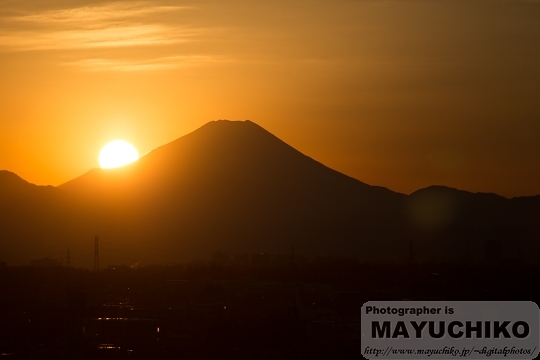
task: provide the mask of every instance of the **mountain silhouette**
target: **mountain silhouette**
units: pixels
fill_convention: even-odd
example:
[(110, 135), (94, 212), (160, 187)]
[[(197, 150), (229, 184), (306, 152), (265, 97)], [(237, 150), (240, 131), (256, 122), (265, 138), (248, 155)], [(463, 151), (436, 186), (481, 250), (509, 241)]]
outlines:
[(168, 201), (167, 206), (181, 207), (188, 206), (191, 212), (203, 206), (205, 213), (211, 208), (221, 211), (223, 203), (233, 207), (234, 213), (254, 216), (274, 214), (307, 217), (324, 215), (335, 216), (379, 212), (385, 213), (396, 211), (396, 205), (403, 196), (385, 188), (368, 185), (329, 168), (299, 152), (251, 121), (226, 121), (222, 120), (209, 123), (194, 132), (151, 152), (131, 165), (114, 169), (94, 169), (82, 176), (59, 186), (61, 190), (80, 198), (94, 198), (98, 196), (114, 197), (123, 195), (138, 196), (146, 201)]
[(62, 219), (68, 219), (70, 206), (67, 197), (58, 189), (52, 186), (38, 186), (27, 182), (12, 172), (0, 170), (0, 258), (7, 259), (27, 259), (33, 256), (39, 256), (44, 247), (47, 248), (56, 241), (61, 230), (70, 227), (69, 223), (63, 224)]
[(492, 193), (473, 193), (441, 186), (431, 186), (412, 193), (408, 198), (407, 214), (409, 221), (410, 236), (414, 239), (419, 257), (433, 261), (445, 261), (469, 263), (498, 263), (509, 260), (535, 263), (540, 260), (540, 247), (537, 239), (540, 234), (540, 196), (508, 199)]
[(2, 207), (2, 241), (0, 257), (8, 258), (18, 251), (21, 259), (36, 255), (41, 249), (72, 249), (75, 265), (77, 253), (81, 256), (80, 265), (90, 265), (94, 235), (99, 235), (102, 263), (175, 262), (208, 257), (215, 249), (230, 253), (259, 252), (288, 253), (292, 245), (301, 253), (312, 256), (347, 256), (370, 262), (398, 262), (411, 261), (410, 247), (414, 247), (414, 261), (498, 262), (507, 258), (538, 261), (540, 252), (537, 243), (540, 215), (540, 197), (507, 199), (494, 194), (476, 194), (440, 186), (427, 187), (408, 196), (382, 187), (369, 185), (331, 169), (296, 150), (253, 122), (220, 120), (208, 123), (195, 131), (156, 149), (127, 166), (114, 169), (95, 169), (56, 188), (35, 186), (6, 171), (0, 172), (0, 203)]
[[(299, 152), (251, 121), (214, 121), (171, 143), (156, 149), (129, 166), (115, 169), (95, 169), (59, 187), (63, 191), (87, 204), (87, 208), (97, 209), (114, 223), (132, 221), (131, 229), (125, 231), (132, 239), (144, 236), (155, 239), (166, 248), (180, 248), (193, 253), (222, 249), (226, 251), (259, 251), (288, 252), (293, 245), (309, 254), (330, 254), (359, 253), (358, 238), (365, 230), (387, 232), (385, 223), (388, 217), (396, 218), (401, 211), (405, 196), (381, 187), (371, 186), (333, 170)], [(370, 229), (365, 229), (357, 224), (360, 217), (370, 218)], [(113, 231), (115, 224), (102, 222), (104, 232)]]

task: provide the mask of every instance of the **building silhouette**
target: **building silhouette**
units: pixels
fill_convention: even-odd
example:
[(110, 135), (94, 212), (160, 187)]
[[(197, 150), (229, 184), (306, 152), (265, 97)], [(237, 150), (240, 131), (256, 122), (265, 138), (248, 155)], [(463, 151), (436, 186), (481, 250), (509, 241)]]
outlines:
[(58, 267), (62, 265), (61, 262), (55, 259), (51, 259), (48, 257), (44, 257), (46, 258), (33, 260), (31, 262), (31, 266), (34, 267), (44, 268), (47, 267)]

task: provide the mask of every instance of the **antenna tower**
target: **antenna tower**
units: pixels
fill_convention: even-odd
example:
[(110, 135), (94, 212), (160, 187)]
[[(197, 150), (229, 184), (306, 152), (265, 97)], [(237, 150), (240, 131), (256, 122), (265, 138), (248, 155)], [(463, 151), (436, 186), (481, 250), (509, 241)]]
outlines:
[(94, 261), (94, 273), (95, 273), (99, 272), (99, 259), (98, 240), (98, 236), (95, 236), (95, 242)]

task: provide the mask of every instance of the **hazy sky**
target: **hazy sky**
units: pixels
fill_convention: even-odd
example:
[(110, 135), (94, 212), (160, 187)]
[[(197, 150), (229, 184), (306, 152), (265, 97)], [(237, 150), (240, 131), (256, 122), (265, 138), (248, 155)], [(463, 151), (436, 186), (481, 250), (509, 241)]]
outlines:
[(212, 119), (253, 120), (310, 157), (362, 181), (406, 193), (435, 183), (477, 192), (495, 192), (508, 196), (540, 194), (540, 1), (413, 0), (255, 1), (156, 1), (140, 2), (17, 0), (0, 2), (0, 169), (11, 170), (32, 183), (59, 185), (97, 166), (99, 149), (108, 141), (119, 138), (132, 142), (142, 154), (192, 131)]

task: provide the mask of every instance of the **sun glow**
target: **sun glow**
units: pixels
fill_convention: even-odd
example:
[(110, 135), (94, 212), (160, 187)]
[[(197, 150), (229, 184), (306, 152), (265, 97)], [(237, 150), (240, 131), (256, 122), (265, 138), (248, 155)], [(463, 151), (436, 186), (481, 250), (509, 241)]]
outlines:
[(99, 157), (99, 163), (101, 168), (114, 168), (122, 166), (130, 163), (135, 161), (139, 159), (139, 155), (137, 151), (134, 146), (127, 142), (123, 140), (114, 140), (105, 145), (100, 152)]

